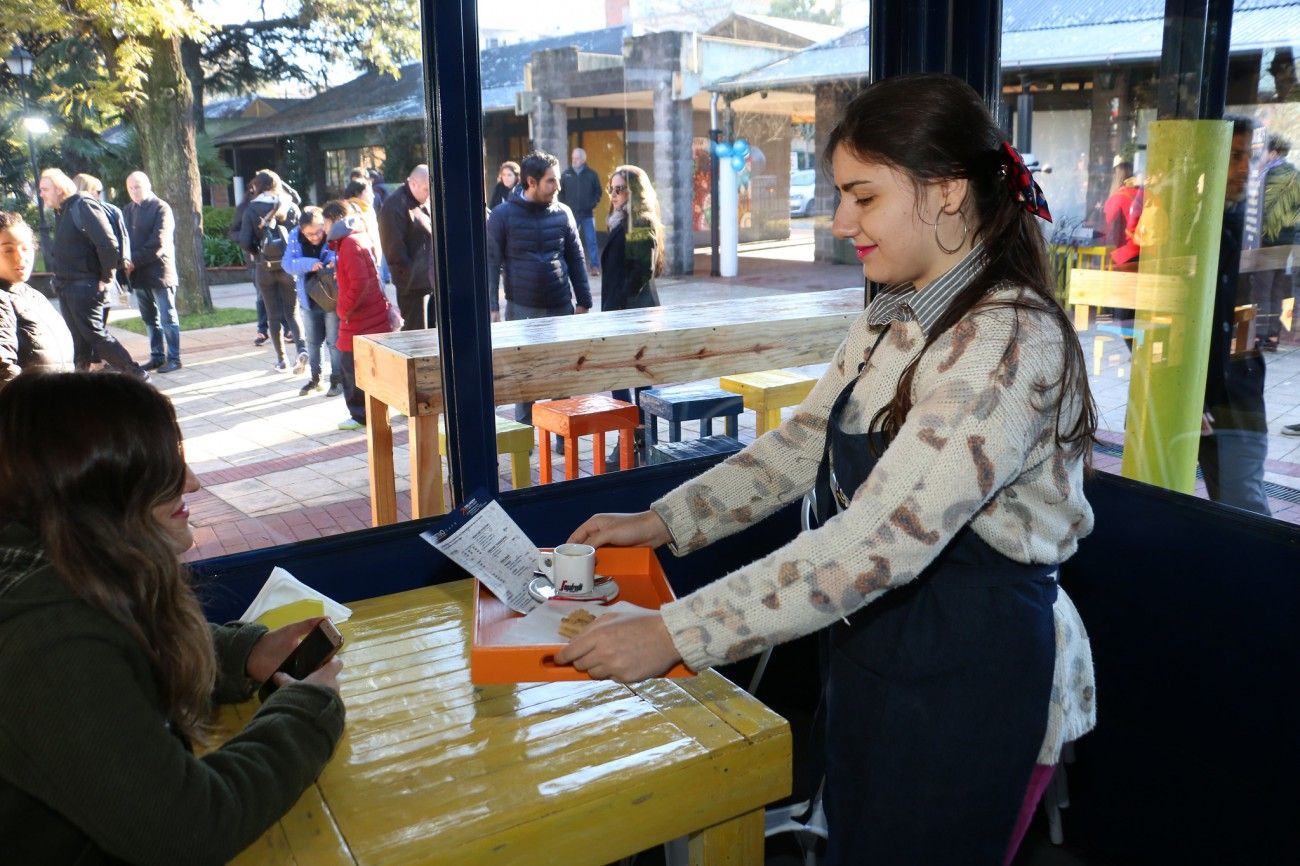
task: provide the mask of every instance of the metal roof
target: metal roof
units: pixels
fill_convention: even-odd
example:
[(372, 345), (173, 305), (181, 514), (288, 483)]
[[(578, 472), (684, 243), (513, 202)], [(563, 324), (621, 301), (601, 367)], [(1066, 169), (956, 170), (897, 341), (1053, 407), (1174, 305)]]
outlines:
[[(1140, 60), (1158, 60), (1162, 50), (1164, 0), (1065, 0), (1056, 3), (1039, 0), (1005, 0), (1001, 58), (1002, 69), (1067, 67)], [(869, 72), (867, 27), (862, 27), (763, 67), (710, 83), (711, 90), (750, 90), (805, 86), (821, 81), (866, 78)], [(1233, 53), (1264, 49), (1300, 41), (1300, 0), (1235, 0), (1231, 37)]]
[[(422, 64), (418, 62), (402, 66), (397, 78), (385, 74), (368, 73), (287, 108), (272, 117), (262, 119), (217, 136), (214, 140), (217, 145), (278, 138), (306, 133), (368, 126), (397, 121), (424, 120), (425, 112), (422, 85)], [(524, 67), (535, 51), (572, 46), (583, 52), (621, 54), (625, 32), (623, 27), (614, 27), (485, 49), (480, 56), (480, 75), (485, 111), (514, 106), (514, 91), (523, 90)]]

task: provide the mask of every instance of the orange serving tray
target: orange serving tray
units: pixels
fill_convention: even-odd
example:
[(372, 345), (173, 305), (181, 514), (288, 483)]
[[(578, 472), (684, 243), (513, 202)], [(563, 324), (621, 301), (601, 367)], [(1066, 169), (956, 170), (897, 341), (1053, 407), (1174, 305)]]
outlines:
[[(471, 681), (477, 684), (591, 680), (588, 675), (568, 665), (557, 665), (552, 658), (562, 644), (521, 646), (517, 645), (493, 645), (493, 636), (507, 623), (521, 616), (498, 599), (479, 582), (474, 599), (474, 626), (470, 657)], [(596, 572), (617, 580), (620, 590), (618, 598), (653, 610), (676, 598), (652, 548), (622, 548), (606, 547), (597, 549)], [(673, 678), (694, 676), (692, 672), (681, 663), (664, 675)]]

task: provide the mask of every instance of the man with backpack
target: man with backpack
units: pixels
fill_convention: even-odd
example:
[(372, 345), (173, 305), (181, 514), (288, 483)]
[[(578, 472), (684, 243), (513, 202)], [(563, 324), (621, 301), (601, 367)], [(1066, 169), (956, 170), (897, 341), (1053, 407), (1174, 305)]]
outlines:
[(270, 339), (277, 358), (275, 369), (283, 372), (287, 369), (282, 331), (284, 325), (291, 326), (297, 354), (292, 370), (294, 375), (300, 375), (306, 370), (308, 363), (302, 320), (298, 308), (294, 278), (284, 270), (282, 261), (287, 249), (289, 231), (296, 227), (300, 213), (276, 173), (267, 168), (256, 173), (250, 185), (255, 195), (244, 211), (240, 231), (240, 246), (254, 258), (254, 281), (267, 312)]
[(95, 353), (114, 369), (148, 380), (149, 373), (133, 361), (126, 349), (106, 331), (105, 323), (110, 291), (115, 283), (114, 274), (121, 261), (121, 250), (105, 209), (97, 200), (78, 191), (75, 182), (59, 169), (47, 169), (40, 174), (39, 193), (44, 204), (56, 212), (56, 223), (51, 248), (46, 251), (46, 263), (54, 275), (53, 281), (63, 317), (73, 337), (75, 368), (87, 370)]

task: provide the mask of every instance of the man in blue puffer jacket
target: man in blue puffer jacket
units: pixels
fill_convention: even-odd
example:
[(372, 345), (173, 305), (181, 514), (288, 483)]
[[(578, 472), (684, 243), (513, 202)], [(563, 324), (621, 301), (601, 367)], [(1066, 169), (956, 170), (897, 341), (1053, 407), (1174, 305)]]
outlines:
[[(584, 254), (573, 212), (558, 200), (557, 157), (535, 150), (522, 160), (519, 184), (504, 203), (491, 212), (488, 222), (488, 281), (493, 322), (500, 320), (498, 287), (503, 269), (506, 301), (505, 317), (508, 321), (587, 313), (592, 304)], [(522, 423), (531, 423), (531, 403), (516, 404), (515, 418)]]

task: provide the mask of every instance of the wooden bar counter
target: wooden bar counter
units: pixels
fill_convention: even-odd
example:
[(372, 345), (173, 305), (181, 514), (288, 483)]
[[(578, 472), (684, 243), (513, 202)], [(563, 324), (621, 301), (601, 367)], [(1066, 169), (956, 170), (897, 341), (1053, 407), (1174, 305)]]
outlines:
[[(497, 405), (651, 385), (693, 381), (723, 375), (826, 362), (846, 335), (851, 322), (863, 309), (863, 289), (852, 289), (500, 323), (492, 325), (494, 397)], [(411, 476), (412, 518), (442, 514), (442, 470), (437, 438), (437, 417), (444, 409), (436, 332), (429, 330), (359, 337), (354, 341), (357, 383), (367, 394), (367, 431), (373, 525), (396, 522), (396, 506), (391, 433), (387, 413), (390, 407), (408, 417)]]
[[(239, 866), (364, 864), (606, 864), (674, 838), (688, 835), (691, 865), (762, 863), (764, 805), (790, 793), (791, 741), (787, 723), (726, 679), (710, 672), (687, 680), (653, 680), (631, 687), (608, 682), (546, 683), (474, 687), (469, 670), (473, 580), (463, 580), (353, 603), (354, 617), (340, 627), (346, 638), (341, 689), (347, 708), (346, 732), (330, 764), (287, 815), (233, 862)], [(254, 702), (222, 709), (217, 741), (231, 737), (257, 707)]]

